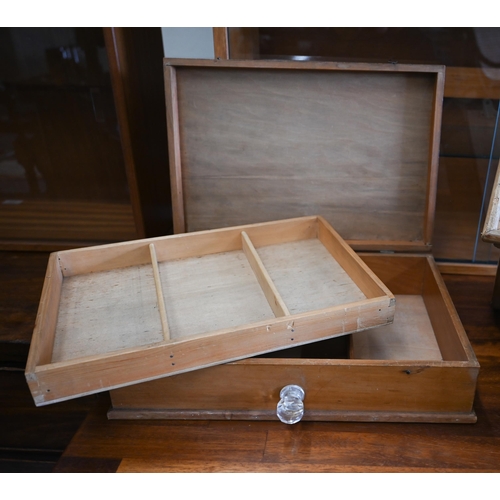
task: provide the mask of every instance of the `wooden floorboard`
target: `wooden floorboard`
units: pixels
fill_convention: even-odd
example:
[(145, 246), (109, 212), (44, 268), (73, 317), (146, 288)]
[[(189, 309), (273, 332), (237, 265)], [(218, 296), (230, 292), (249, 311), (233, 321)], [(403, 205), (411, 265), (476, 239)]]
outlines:
[[(474, 408), (478, 418), (477, 424), (409, 424), (330, 422), (302, 422), (291, 427), (277, 422), (227, 421), (130, 421), (108, 420), (109, 397), (106, 393), (39, 408), (34, 406), (21, 369), (3, 364), (0, 376), (0, 472), (324, 472), (500, 472), (500, 315), (490, 307), (494, 278), (490, 276), (445, 275), (445, 281), (481, 365)], [(0, 326), (0, 349), (13, 344), (28, 345), (48, 254), (20, 255), (16, 260), (11, 252), (0, 253), (0, 265), (5, 272), (0, 279), (10, 287), (0, 287), (0, 302), (3, 313)], [(17, 365), (24, 363), (22, 351), (18, 351)]]

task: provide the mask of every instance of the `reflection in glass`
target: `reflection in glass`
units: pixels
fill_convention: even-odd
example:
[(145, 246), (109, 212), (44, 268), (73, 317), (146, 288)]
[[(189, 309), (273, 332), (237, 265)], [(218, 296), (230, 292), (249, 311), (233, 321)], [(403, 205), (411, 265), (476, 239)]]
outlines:
[[(81, 240), (118, 239), (135, 236), (128, 190), (115, 111), (102, 28), (0, 28), (1, 63), (0, 67), (0, 227), (3, 238), (11, 240), (24, 239), (74, 239)], [(123, 227), (116, 233), (117, 224)]]
[(492, 263), (498, 261), (500, 251), (491, 245), (481, 241), (480, 234), (500, 154), (500, 140), (496, 132), (500, 93), (500, 28), (278, 28), (268, 27), (264, 28), (229, 28), (230, 58), (351, 61), (377, 63), (446, 64), (446, 78), (438, 185), (433, 242), (433, 252), (436, 258), (443, 260)]

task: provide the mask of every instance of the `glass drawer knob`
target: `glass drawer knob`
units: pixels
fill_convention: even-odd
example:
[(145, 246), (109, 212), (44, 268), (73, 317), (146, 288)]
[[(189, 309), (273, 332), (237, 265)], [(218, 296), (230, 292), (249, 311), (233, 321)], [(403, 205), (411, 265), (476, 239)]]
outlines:
[(298, 422), (302, 419), (304, 412), (304, 405), (303, 401), (305, 396), (304, 390), (298, 385), (286, 385), (280, 392), (280, 400), (277, 406), (277, 415), (281, 422), (288, 424), (294, 424)]

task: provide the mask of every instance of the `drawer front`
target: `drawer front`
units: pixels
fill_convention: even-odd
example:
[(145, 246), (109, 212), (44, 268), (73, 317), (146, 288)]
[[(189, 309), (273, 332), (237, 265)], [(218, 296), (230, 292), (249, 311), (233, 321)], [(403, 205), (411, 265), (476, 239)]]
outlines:
[(248, 419), (277, 420), (276, 410), (282, 388), (294, 383), (305, 391), (303, 420), (399, 421), (460, 422), (475, 421), (472, 405), (478, 371), (471, 368), (443, 366), (425, 366), (414, 363), (380, 366), (369, 363), (345, 360), (279, 360), (279, 364), (266, 364), (259, 360), (251, 360), (201, 370), (111, 391), (112, 407), (108, 418), (234, 419)]

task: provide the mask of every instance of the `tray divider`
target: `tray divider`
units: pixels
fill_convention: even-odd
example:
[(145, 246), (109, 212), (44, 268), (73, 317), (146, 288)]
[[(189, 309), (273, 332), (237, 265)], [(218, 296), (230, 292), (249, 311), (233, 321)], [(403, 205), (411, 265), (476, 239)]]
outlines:
[(242, 244), (242, 248), (255, 275), (265, 295), (268, 302), (276, 317), (282, 317), (291, 315), (287, 307), (265, 267), (248, 235), (245, 231), (241, 231)]
[(159, 271), (158, 263), (155, 246), (152, 242), (149, 246), (154, 279), (155, 283), (158, 306), (161, 322), (164, 339), (166, 341), (170, 340), (170, 335), (164, 299)]

